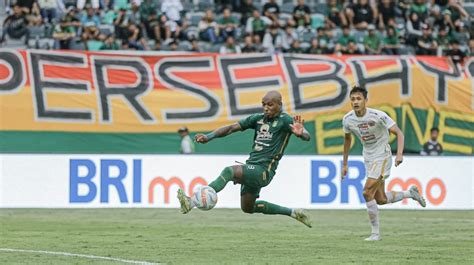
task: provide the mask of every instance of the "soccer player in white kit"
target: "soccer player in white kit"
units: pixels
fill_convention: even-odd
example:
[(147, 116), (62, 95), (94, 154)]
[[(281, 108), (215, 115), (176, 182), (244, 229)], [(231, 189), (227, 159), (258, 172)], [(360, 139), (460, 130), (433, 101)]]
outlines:
[(426, 206), (425, 199), (420, 195), (417, 186), (412, 186), (408, 191), (396, 192), (385, 192), (385, 179), (389, 177), (392, 163), (392, 155), (389, 143), (389, 131), (397, 136), (397, 152), (395, 160), (395, 166), (400, 165), (403, 161), (404, 137), (403, 133), (392, 119), (385, 112), (366, 107), (368, 91), (363, 87), (355, 86), (350, 92), (350, 99), (353, 110), (346, 114), (343, 119), (343, 129), (345, 134), (343, 156), (343, 166), (340, 178), (344, 179), (348, 171), (347, 162), (352, 139), (351, 133), (353, 133), (361, 140), (363, 147), (363, 154), (365, 165), (367, 179), (364, 187), (363, 194), (366, 202), (369, 218), (372, 228), (371, 235), (364, 240), (371, 241), (381, 240), (379, 228), (379, 216), (378, 205), (397, 202), (407, 198), (411, 198), (419, 203), (422, 207)]

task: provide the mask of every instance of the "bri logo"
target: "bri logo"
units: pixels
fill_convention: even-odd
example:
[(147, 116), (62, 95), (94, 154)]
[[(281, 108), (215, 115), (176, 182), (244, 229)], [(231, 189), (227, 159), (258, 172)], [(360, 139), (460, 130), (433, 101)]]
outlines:
[(207, 185), (207, 181), (201, 177), (196, 177), (190, 181), (188, 187), (185, 186), (185, 182), (177, 176), (173, 176), (168, 179), (158, 176), (153, 178), (143, 186), (142, 161), (141, 159), (134, 159), (129, 166), (125, 160), (119, 159), (101, 159), (98, 164), (92, 160), (86, 159), (71, 159), (69, 167), (69, 203), (91, 203), (99, 196), (100, 203), (108, 203), (118, 196), (120, 204), (125, 204), (130, 202), (134, 204), (142, 204), (143, 196), (142, 188), (146, 187), (146, 203), (152, 206), (155, 202), (155, 195), (158, 190), (162, 190), (164, 198), (163, 201), (166, 205), (170, 203), (170, 187), (180, 188), (190, 193), (197, 185)]
[[(311, 160), (311, 203), (318, 204), (329, 204), (337, 201), (338, 192), (340, 192), (340, 203), (345, 204), (350, 203), (350, 194), (356, 193), (358, 199), (358, 203), (366, 203), (362, 195), (366, 172), (363, 161), (353, 160), (348, 160), (348, 175), (342, 182), (340, 179), (340, 174), (342, 167), (342, 161), (339, 163), (329, 160)], [(439, 205), (445, 200), (447, 192), (446, 186), (442, 180), (438, 178), (432, 178), (427, 181), (424, 188), (422, 184), (425, 183), (418, 178), (409, 177), (408, 179), (390, 176), (387, 181), (386, 188), (387, 191), (398, 190), (408, 190), (411, 185), (416, 185), (420, 191), (431, 205)], [(401, 204), (408, 204), (406, 198)]]

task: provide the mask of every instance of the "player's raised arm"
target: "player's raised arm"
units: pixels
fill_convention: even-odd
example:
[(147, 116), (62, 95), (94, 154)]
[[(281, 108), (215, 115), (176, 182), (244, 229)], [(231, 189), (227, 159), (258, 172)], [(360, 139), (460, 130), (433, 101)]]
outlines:
[(195, 141), (199, 143), (206, 143), (216, 138), (224, 137), (238, 131), (241, 131), (242, 129), (239, 123), (235, 123), (233, 124), (221, 127), (207, 134), (197, 134), (195, 137)]
[(290, 124), (291, 130), (293, 134), (302, 139), (305, 141), (309, 141), (310, 139), (310, 135), (308, 131), (304, 128), (304, 120), (301, 119), (301, 116), (297, 115), (298, 116), (293, 117), (293, 124)]
[(403, 162), (403, 158), (404, 142), (404, 135), (403, 133), (396, 124), (389, 128), (389, 130), (390, 132), (397, 135), (397, 152), (395, 160), (395, 166), (397, 166)]
[(348, 168), (347, 163), (348, 165), (348, 160), (349, 150), (351, 145), (352, 139), (351, 133), (345, 133), (344, 139), (343, 156), (343, 165), (341, 173), (341, 179), (344, 179), (347, 174)]

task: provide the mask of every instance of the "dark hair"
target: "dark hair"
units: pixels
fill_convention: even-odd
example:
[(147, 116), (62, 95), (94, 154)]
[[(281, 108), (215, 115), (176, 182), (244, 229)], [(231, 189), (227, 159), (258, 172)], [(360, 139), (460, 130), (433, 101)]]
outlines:
[(435, 131), (439, 133), (439, 129), (436, 127), (434, 127), (430, 129), (430, 133), (433, 133), (431, 132)]
[(357, 86), (355, 86), (351, 89), (350, 94), (351, 96), (354, 93), (362, 93), (363, 96), (366, 100), (367, 98), (367, 96), (368, 92), (365, 87), (359, 86), (355, 85)]
[(179, 127), (178, 132), (189, 132), (187, 127), (184, 126), (180, 128)]

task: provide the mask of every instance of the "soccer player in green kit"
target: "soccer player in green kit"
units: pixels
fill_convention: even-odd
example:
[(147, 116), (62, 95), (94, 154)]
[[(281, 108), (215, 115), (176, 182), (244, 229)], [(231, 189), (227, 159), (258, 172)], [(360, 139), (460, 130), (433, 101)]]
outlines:
[[(299, 115), (293, 118), (287, 114), (282, 112), (282, 98), (280, 93), (276, 91), (270, 91), (262, 98), (263, 113), (254, 114), (233, 124), (219, 128), (208, 134), (197, 134), (194, 141), (204, 144), (216, 138), (224, 137), (235, 132), (251, 129), (255, 130), (253, 148), (248, 159), (245, 164), (225, 167), (217, 178), (209, 184), (216, 192), (220, 192), (230, 180), (241, 185), (241, 208), (243, 212), (251, 214), (255, 213), (287, 215), (301, 222), (311, 228), (311, 222), (309, 218), (302, 209), (293, 209), (281, 206), (262, 200), (258, 200), (261, 188), (267, 186), (272, 180), (278, 165), (279, 161), (282, 157), (291, 135), (293, 134), (305, 141), (310, 141), (310, 135), (304, 127), (303, 121)], [(182, 213), (188, 213), (194, 206), (192, 200), (180, 189), (178, 193)]]

